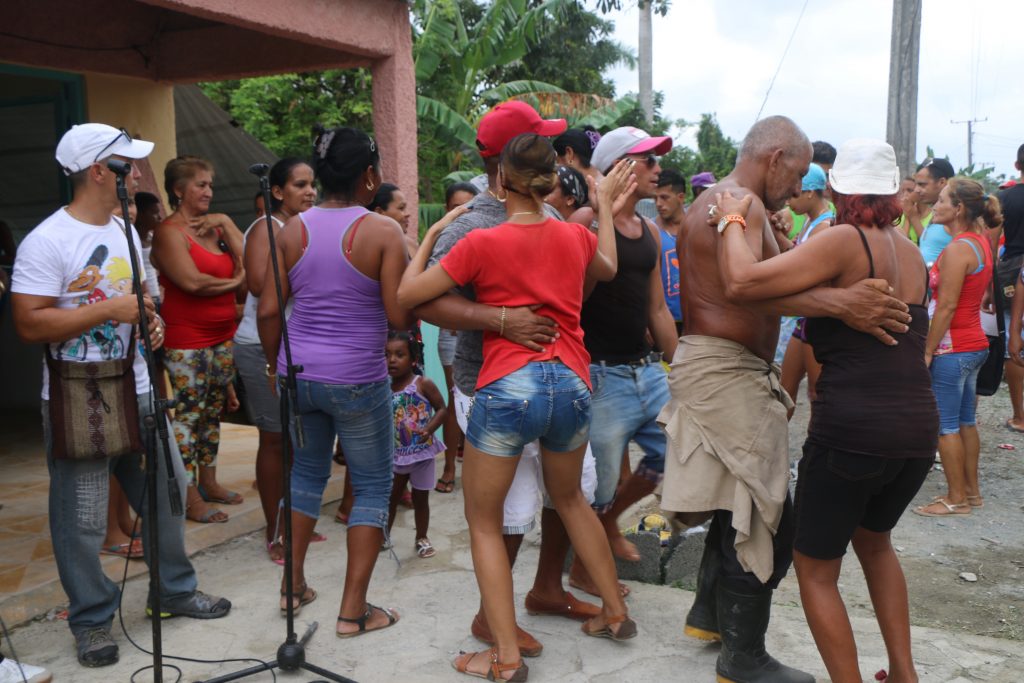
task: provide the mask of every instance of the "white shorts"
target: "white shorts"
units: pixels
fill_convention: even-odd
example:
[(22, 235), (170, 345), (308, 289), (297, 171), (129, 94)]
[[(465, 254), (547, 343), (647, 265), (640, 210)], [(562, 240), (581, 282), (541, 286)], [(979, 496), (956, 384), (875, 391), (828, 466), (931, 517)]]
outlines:
[[(542, 502), (545, 507), (552, 507), (544, 489), (542, 470), (539, 459), (539, 442), (535, 441), (526, 445), (520, 458), (514, 478), (504, 503), (503, 533), (507, 535), (524, 534), (533, 529), (536, 523), (536, 516), (540, 509)], [(588, 443), (584, 456), (581, 479), (581, 488), (588, 502), (593, 505), (597, 481), (595, 458)], [(453, 387), (454, 407), (459, 425), (465, 434), (468, 427), (468, 414), (473, 400), (461, 392), (457, 387)]]

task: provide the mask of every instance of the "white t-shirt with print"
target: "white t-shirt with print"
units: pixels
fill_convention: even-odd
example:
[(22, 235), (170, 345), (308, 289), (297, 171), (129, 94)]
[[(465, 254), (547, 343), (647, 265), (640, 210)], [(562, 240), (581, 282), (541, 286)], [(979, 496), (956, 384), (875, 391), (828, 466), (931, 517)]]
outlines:
[[(14, 266), (11, 292), (57, 298), (57, 308), (68, 309), (101, 301), (113, 297), (131, 294), (131, 277), (130, 257), (122, 223), (115, 216), (103, 227), (80, 222), (61, 207), (28, 234), (19, 247)], [(132, 325), (107, 321), (67, 341), (50, 345), (51, 353), (59, 360), (95, 361), (126, 357)], [(137, 393), (142, 394), (149, 390), (150, 385), (144, 356), (137, 347), (134, 365)], [(42, 398), (48, 400), (49, 375), (44, 360)], [(132, 234), (137, 253), (141, 253), (141, 244), (133, 227)]]

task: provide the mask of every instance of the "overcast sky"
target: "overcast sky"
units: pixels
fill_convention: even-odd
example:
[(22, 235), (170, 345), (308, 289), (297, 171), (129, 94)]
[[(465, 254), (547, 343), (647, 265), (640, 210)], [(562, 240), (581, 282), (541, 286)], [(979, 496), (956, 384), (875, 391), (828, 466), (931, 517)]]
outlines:
[[(967, 126), (949, 120), (989, 119), (975, 125), (974, 162), (995, 165), (997, 172), (1017, 176), (1013, 166), (1017, 148), (1024, 140), (1024, 4), (1016, 0), (923, 0), (918, 111), (917, 159), (925, 158), (927, 144), (959, 168), (967, 164)], [(724, 132), (738, 141), (753, 124), (805, 0), (674, 0), (667, 17), (654, 16), (654, 89), (665, 92), (663, 115), (697, 122), (702, 112), (715, 112)], [(794, 119), (812, 140), (823, 139), (837, 146), (851, 137), (885, 137), (892, 0), (810, 0), (761, 116), (784, 113)], [(631, 9), (609, 15), (616, 22), (616, 40), (636, 49), (638, 18), (634, 0), (626, 0)], [(620, 94), (637, 91), (637, 72), (620, 66), (609, 72)], [(676, 142), (687, 143), (693, 136), (681, 132)]]

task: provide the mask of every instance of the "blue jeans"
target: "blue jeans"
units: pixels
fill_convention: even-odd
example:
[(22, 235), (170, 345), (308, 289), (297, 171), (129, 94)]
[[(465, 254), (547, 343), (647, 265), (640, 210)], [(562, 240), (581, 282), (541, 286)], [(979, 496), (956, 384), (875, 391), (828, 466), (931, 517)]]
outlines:
[(978, 374), (988, 355), (988, 348), (979, 351), (947, 353), (933, 357), (931, 366), (932, 386), (938, 408), (940, 421), (940, 436), (959, 433), (961, 426), (974, 426), (976, 422), (976, 395), (975, 388)]
[(645, 454), (637, 471), (652, 479), (659, 479), (665, 468), (666, 436), (656, 419), (661, 409), (669, 400), (667, 374), (659, 364), (629, 365), (608, 365), (599, 363), (590, 365), (593, 394), (592, 402), (591, 445), (595, 458), (598, 479), (594, 504), (595, 508), (604, 509), (612, 502), (617, 486), (624, 449), (631, 440), (637, 443)]
[[(52, 453), (53, 444), (48, 402), (43, 400), (42, 413), (44, 442), (50, 478), (49, 518), (54, 554), (62, 586), (70, 600), (68, 622), (73, 634), (96, 627), (110, 628), (120, 600), (119, 587), (106, 576), (101, 566), (99, 553), (106, 533), (110, 475), (116, 476), (136, 513), (147, 511), (148, 504), (144, 502), (145, 475), (141, 453), (116, 458), (93, 460), (55, 459)], [(171, 599), (191, 595), (197, 588), (196, 575), (184, 547), (185, 518), (171, 516), (169, 506), (165, 455), (161, 452), (156, 458), (157, 468), (159, 559), (161, 599)], [(184, 504), (187, 478), (169, 423), (171, 458), (181, 498)], [(142, 529), (145, 560), (148, 566), (152, 560), (148, 525), (143, 519)], [(150, 413), (149, 395), (138, 395), (140, 420)]]
[(590, 423), (591, 405), (590, 390), (578, 375), (561, 362), (531, 362), (523, 367), (483, 387), (475, 393), (469, 418), (466, 438), (474, 447), (490, 455), (512, 457), (520, 455), (526, 444), (539, 440), (542, 449), (555, 452), (569, 452), (586, 445)]
[[(339, 439), (345, 457), (354, 495), (354, 503), (347, 526), (370, 526), (386, 529), (393, 476), (394, 446), (391, 384), (387, 381), (350, 385), (330, 384), (297, 379), (298, 399), (291, 425), (292, 441), (295, 445), (291, 479), (292, 509), (315, 519), (319, 517), (323, 493), (330, 475), (335, 435)], [(300, 448), (295, 437), (296, 418), (300, 419), (304, 434), (304, 446)]]

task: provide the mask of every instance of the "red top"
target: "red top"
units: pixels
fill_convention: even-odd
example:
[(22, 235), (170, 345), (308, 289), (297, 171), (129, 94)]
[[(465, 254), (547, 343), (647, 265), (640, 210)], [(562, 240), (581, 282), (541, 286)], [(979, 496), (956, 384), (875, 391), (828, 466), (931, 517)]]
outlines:
[[(235, 295), (233, 291), (213, 296), (187, 294), (162, 273), (158, 276), (164, 290), (160, 313), (166, 323), (165, 346), (172, 349), (194, 349), (205, 348), (221, 344), (232, 338), (237, 327), (235, 309)], [(209, 251), (186, 234), (189, 244), (189, 254), (201, 273), (224, 279), (231, 278), (234, 273), (234, 262), (230, 253), (216, 253)]]
[[(947, 353), (977, 351), (990, 348), (988, 339), (981, 325), (980, 316), (981, 302), (992, 278), (993, 268), (991, 250), (989, 241), (974, 233), (964, 232), (956, 236), (952, 242), (966, 239), (979, 261), (979, 267), (965, 278), (949, 330), (940, 342), (935, 352), (936, 355)], [(933, 266), (929, 275), (929, 285), (936, 295), (932, 302), (930, 314), (934, 314), (934, 306), (938, 296), (940, 257)]]
[(491, 332), (484, 332), (483, 363), (476, 387), (478, 389), (521, 368), (531, 361), (560, 360), (590, 386), (589, 355), (584, 346), (580, 315), (583, 299), (583, 286), (586, 270), (597, 249), (597, 236), (581, 225), (549, 219), (537, 224), (503, 223), (493, 228), (474, 230), (459, 241), (439, 264), (460, 285), (473, 284), (477, 302), (495, 306), (513, 307), (540, 304), (536, 314), (552, 318), (558, 325), (559, 337), (542, 352), (536, 352)]

